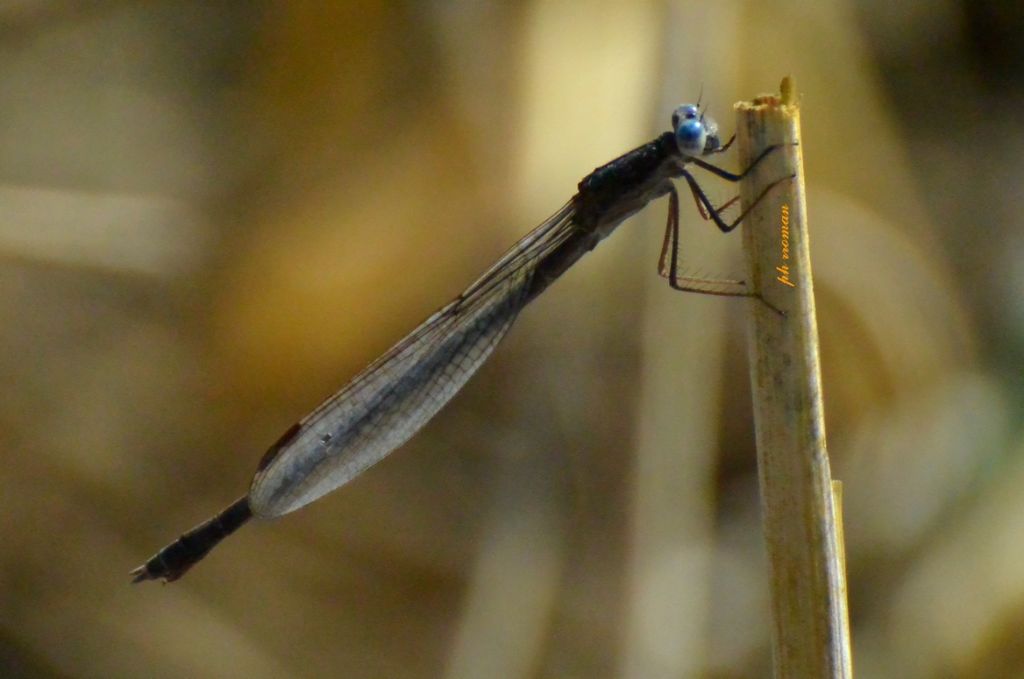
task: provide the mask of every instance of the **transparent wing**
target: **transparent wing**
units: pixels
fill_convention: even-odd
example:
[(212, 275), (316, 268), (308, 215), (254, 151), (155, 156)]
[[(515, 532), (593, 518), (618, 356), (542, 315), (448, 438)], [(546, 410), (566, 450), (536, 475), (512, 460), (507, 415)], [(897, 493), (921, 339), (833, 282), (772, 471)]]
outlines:
[(257, 516), (271, 517), (290, 512), (342, 485), (407, 441), (457, 393), (495, 348), (529, 298), (530, 282), (538, 264), (573, 233), (574, 208), (568, 203), (518, 242), (458, 297), (438, 311), (284, 435), (263, 460), (250, 488), (249, 505)]

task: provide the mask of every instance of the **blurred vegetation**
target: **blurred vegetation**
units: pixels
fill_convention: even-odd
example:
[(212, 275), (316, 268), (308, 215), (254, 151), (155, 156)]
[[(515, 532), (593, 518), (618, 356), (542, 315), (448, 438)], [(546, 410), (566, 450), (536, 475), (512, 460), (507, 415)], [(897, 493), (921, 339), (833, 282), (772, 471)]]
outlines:
[[(129, 587), (127, 572), (176, 535), (243, 494), (262, 451), (289, 425), (455, 293), (517, 238), (563, 203), (587, 171), (665, 130), (672, 107), (701, 93), (726, 133), (732, 128), (730, 102), (772, 90), (790, 73), (802, 92), (806, 167), (833, 475), (844, 481), (855, 670), (863, 677), (1024, 677), (1024, 521), (1021, 363), (1024, 358), (1024, 193), (1015, 190), (1024, 156), (1022, 10), (1002, 2), (722, 2), (542, 0), (524, 3), (16, 0), (0, 5), (0, 439), (6, 452), (0, 474), (0, 677), (756, 677), (769, 675), (768, 619), (746, 364), (744, 302), (673, 293), (654, 271), (666, 206), (654, 205), (619, 231), (526, 311), (488, 366), (422, 435), (341, 492), (280, 521), (246, 527), (172, 587)], [(738, 266), (739, 245), (685, 212), (686, 261), (697, 273), (720, 274)], [(709, 176), (711, 196), (731, 196)]]

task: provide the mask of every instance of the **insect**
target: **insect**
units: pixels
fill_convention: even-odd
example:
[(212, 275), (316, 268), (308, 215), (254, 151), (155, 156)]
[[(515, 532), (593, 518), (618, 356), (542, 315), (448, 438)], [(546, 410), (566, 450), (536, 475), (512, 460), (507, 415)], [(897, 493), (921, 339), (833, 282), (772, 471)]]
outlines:
[[(477, 280), (280, 437), (262, 457), (247, 494), (215, 516), (180, 536), (131, 573), (134, 583), (149, 579), (177, 580), (217, 544), (253, 517), (274, 518), (295, 510), (345, 484), (411, 438), (464, 386), (501, 340), (523, 308), (625, 220), (654, 200), (668, 194), (669, 209), (659, 268), (673, 289), (756, 297), (756, 293), (745, 290), (728, 292), (703, 289), (677, 274), (679, 245), (679, 199), (673, 180), (685, 179), (703, 218), (712, 220), (724, 233), (734, 229), (753, 205), (728, 224), (721, 218), (720, 209), (714, 207), (686, 166), (695, 165), (728, 181), (737, 182), (778, 146), (765, 149), (745, 171), (735, 175), (702, 159), (728, 150), (734, 139), (722, 145), (716, 123), (695, 105), (682, 105), (672, 114), (672, 130), (594, 170), (580, 181), (577, 193), (561, 208), (515, 244)], [(791, 178), (786, 176), (765, 188), (755, 203), (778, 184)]]

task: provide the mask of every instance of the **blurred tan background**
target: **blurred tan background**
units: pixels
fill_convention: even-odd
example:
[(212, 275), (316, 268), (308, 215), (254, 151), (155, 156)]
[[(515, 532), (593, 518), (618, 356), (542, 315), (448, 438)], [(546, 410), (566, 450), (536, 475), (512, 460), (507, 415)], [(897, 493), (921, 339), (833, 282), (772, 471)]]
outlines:
[[(1024, 123), (1021, 118), (1024, 11), (1004, 2), (678, 1), (386, 2), (357, 3), (10, 0), (0, 5), (0, 336), (0, 677), (25, 677), (760, 677), (769, 675), (768, 618), (746, 363), (745, 301), (673, 293), (655, 271), (666, 206), (659, 202), (628, 223), (526, 311), (487, 367), (419, 437), (342, 491), (279, 521), (247, 525), (174, 586), (129, 586), (127, 573), (166, 542), (244, 493), (261, 453), (283, 430), (470, 281), (515, 240), (567, 200), (586, 172), (667, 129), (671, 109), (702, 94), (727, 136), (733, 128), (731, 103), (774, 89), (790, 73), (803, 96), (805, 157), (833, 473), (844, 481), (855, 670), (862, 677), (1024, 677), (1024, 465), (1020, 421), (1024, 348)], [(684, 200), (684, 247), (689, 271), (719, 276), (740, 270), (740, 245), (702, 222)], [(729, 199), (733, 187), (701, 176), (712, 197)]]

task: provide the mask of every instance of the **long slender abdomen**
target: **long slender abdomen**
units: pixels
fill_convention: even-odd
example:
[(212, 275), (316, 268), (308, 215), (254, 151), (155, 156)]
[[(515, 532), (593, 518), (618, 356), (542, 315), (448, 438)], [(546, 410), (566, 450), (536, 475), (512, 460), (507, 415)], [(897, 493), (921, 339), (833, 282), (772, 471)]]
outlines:
[(152, 579), (162, 579), (167, 583), (179, 578), (192, 566), (199, 561), (217, 544), (236, 530), (253, 516), (246, 496), (239, 499), (217, 515), (180, 536), (177, 540), (163, 548), (143, 565), (131, 571), (134, 583)]

